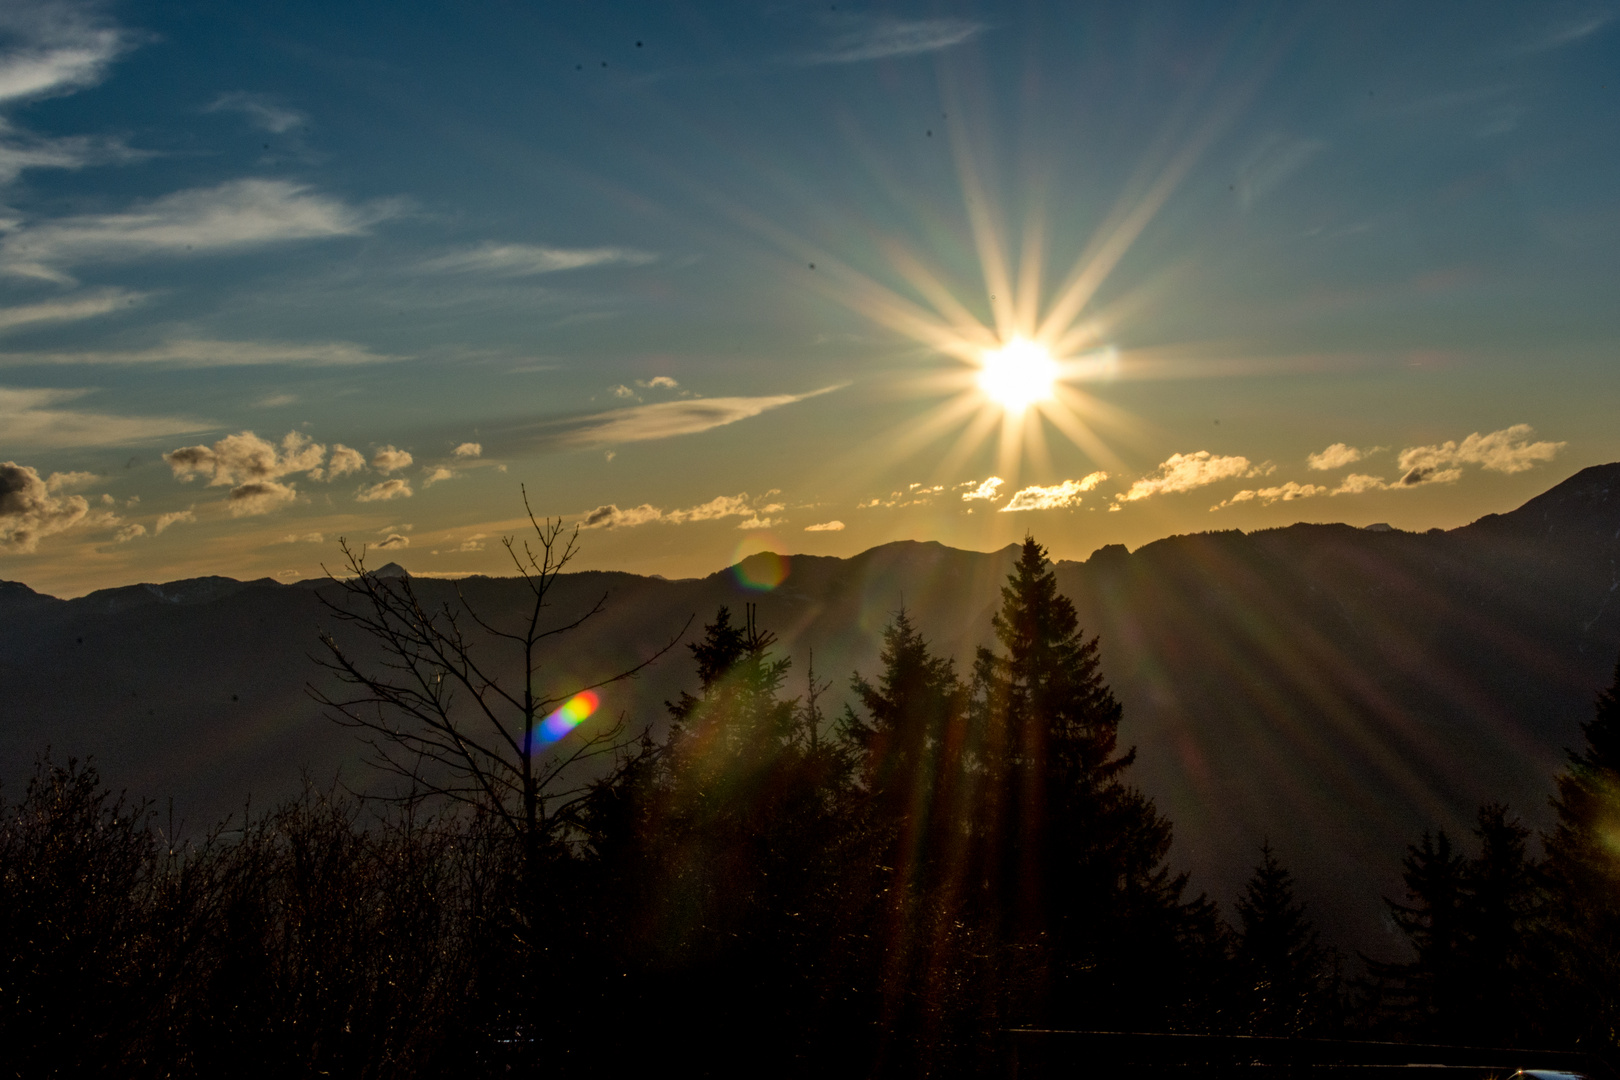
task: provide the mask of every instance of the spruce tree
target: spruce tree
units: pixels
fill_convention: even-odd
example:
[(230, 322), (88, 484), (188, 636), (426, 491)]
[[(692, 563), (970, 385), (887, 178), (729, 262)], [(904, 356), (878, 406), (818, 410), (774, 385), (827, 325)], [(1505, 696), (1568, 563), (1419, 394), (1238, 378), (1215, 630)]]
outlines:
[(1338, 979), (1334, 954), (1320, 945), (1317, 931), (1306, 914), (1306, 904), (1296, 901), (1292, 876), (1267, 842), (1261, 849), (1262, 859), (1235, 906), (1240, 919), (1234, 958), (1248, 1015), (1241, 1026), (1249, 1035), (1298, 1036), (1317, 1031), (1334, 1020)]
[(1620, 1054), (1620, 666), (1617, 662), (1613, 685), (1597, 697), (1595, 716), (1583, 726), (1587, 746), (1579, 753), (1570, 750), (1568, 769), (1557, 780), (1557, 796), (1551, 801), (1558, 818), (1551, 834), (1544, 837), (1555, 967), (1549, 990), (1562, 1020), (1563, 1034), (1581, 1048), (1613, 1058)]
[(1184, 904), (1185, 875), (1175, 876), (1163, 865), (1171, 842), (1171, 826), (1142, 794), (1122, 780), (1136, 753), (1117, 748), (1122, 710), (1101, 673), (1098, 639), (1083, 636), (1073, 604), (1060, 594), (1042, 546), (1027, 537), (992, 622), (1001, 650), (979, 649), (974, 666), (974, 718), (981, 727), (985, 793), (979, 818), (984, 847), (987, 913), (1004, 945), (1007, 1019), (1022, 1023), (1042, 1018), (1087, 1025), (1129, 1023), (1141, 1030), (1184, 1023), (1200, 982), (1192, 970), (1213, 953), (1218, 933), (1213, 907), (1203, 898)]
[(1410, 844), (1401, 865), (1407, 903), (1385, 900), (1395, 926), (1405, 935), (1415, 957), (1403, 963), (1368, 962), (1369, 972), (1380, 981), (1382, 1022), (1403, 1038), (1450, 1040), (1467, 991), (1463, 958), (1467, 949), (1465, 903), (1466, 859), (1454, 851), (1449, 836), (1442, 830), (1432, 834), (1425, 832), (1418, 844)]

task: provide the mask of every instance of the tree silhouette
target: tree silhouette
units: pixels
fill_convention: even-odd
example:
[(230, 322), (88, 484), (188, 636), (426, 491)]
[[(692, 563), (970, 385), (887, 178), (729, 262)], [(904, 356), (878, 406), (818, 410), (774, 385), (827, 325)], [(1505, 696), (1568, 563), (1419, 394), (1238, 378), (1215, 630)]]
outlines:
[(1292, 876), (1267, 842), (1261, 849), (1262, 859), (1235, 905), (1240, 920), (1233, 957), (1247, 1007), (1246, 1033), (1271, 1036), (1299, 1036), (1321, 1027), (1332, 1020), (1337, 992), (1337, 974), (1333, 955), (1319, 943), (1319, 935), (1306, 913), (1306, 904), (1296, 901)]
[(382, 651), (381, 661), (369, 665), (328, 633), (321, 635), (327, 654), (319, 663), (353, 691), (337, 697), (312, 684), (310, 693), (337, 721), (362, 731), (376, 766), (408, 782), (407, 799), (433, 797), (469, 805), (493, 815), (521, 844), (526, 865), (536, 867), (560, 826), (589, 790), (589, 784), (567, 782), (580, 761), (625, 748), (623, 721), (602, 724), (553, 753), (540, 724), (554, 710), (577, 695), (631, 677), (673, 647), (685, 628), (652, 656), (600, 680), (558, 692), (543, 690), (543, 651), (553, 638), (576, 629), (604, 609), (605, 594), (586, 610), (550, 624), (546, 621), (557, 579), (577, 553), (578, 528), (565, 532), (561, 519), (537, 519), (524, 498), (533, 539), (502, 541), (530, 597), (519, 617), (501, 624), (483, 617), (457, 589), (456, 602), (425, 603), (408, 573), (385, 577), (366, 569), (364, 551), (339, 540), (348, 576), (329, 575), (340, 591), (336, 600), (321, 596), (331, 616), (360, 630)]
[(1568, 768), (1557, 780), (1557, 796), (1551, 801), (1558, 818), (1551, 833), (1544, 837), (1547, 856), (1544, 872), (1552, 899), (1550, 906), (1557, 972), (1549, 988), (1565, 1032), (1579, 1047), (1614, 1058), (1620, 1055), (1620, 850), (1615, 839), (1620, 836), (1620, 665), (1617, 661), (1614, 683), (1597, 698), (1594, 718), (1582, 725), (1587, 744), (1579, 754), (1570, 750)]
[(1166, 1025), (1186, 1012), (1188, 995), (1199, 992), (1191, 969), (1209, 958), (1219, 935), (1213, 905), (1201, 897), (1183, 904), (1186, 875), (1173, 876), (1163, 864), (1171, 842), (1171, 825), (1139, 791), (1122, 782), (1136, 752), (1117, 749), (1122, 709), (1101, 674), (1098, 639), (1083, 637), (1073, 603), (1059, 593), (1043, 547), (1027, 536), (1018, 562), (1001, 591), (1002, 606), (991, 622), (1002, 652), (979, 648), (974, 665), (975, 721), (982, 731), (985, 797), (981, 813), (992, 908), (1011, 965), (1005, 976), (1011, 1011), (1029, 1020), (1045, 1009), (1095, 1022), (1109, 1015), (1135, 1014), (1135, 1021)]

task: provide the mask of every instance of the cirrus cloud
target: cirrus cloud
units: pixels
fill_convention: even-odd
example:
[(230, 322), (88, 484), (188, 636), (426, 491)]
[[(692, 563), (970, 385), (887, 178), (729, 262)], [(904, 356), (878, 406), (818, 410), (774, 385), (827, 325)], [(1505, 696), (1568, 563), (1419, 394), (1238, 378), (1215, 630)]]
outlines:
[(634, 406), (607, 412), (531, 424), (513, 433), (517, 442), (534, 449), (577, 449), (600, 448), (625, 443), (655, 440), (702, 433), (840, 389), (845, 383), (802, 394), (743, 397), (686, 399)]

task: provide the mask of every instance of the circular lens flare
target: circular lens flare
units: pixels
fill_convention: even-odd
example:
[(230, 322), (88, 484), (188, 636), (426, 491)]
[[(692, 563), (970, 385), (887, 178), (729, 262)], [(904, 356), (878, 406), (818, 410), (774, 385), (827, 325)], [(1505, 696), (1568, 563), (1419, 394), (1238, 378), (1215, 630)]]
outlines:
[(983, 393), (1009, 413), (1020, 414), (1036, 403), (1055, 398), (1054, 388), (1060, 377), (1059, 366), (1044, 345), (1021, 337), (1014, 337), (1000, 348), (983, 351), (977, 382)]

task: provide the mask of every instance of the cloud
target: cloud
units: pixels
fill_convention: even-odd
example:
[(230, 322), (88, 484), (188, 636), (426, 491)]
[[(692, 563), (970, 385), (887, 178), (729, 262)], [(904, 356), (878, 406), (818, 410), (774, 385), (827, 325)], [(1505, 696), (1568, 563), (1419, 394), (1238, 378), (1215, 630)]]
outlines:
[(255, 126), (274, 134), (281, 134), (308, 121), (305, 115), (297, 111), (278, 105), (263, 95), (241, 92), (224, 93), (203, 111), (208, 112), (237, 112), (245, 115)]
[[(778, 502), (758, 504), (746, 492), (733, 496), (720, 496), (695, 506), (666, 512), (649, 504), (622, 510), (614, 504), (600, 506), (586, 515), (581, 522), (582, 528), (614, 528), (631, 527), (656, 522), (672, 524), (723, 519), (729, 517), (742, 517), (746, 519), (740, 528), (762, 528), (778, 523), (767, 516), (785, 510), (785, 504)], [(764, 498), (777, 492), (771, 491)]]
[(410, 537), (397, 533), (391, 533), (373, 546), (379, 549), (391, 549), (408, 547), (411, 542)]
[(0, 105), (77, 90), (101, 82), (111, 61), (130, 45), (128, 34), (97, 19), (94, 6), (59, 3), (30, 3), (25, 0), (9, 0), (0, 10), (0, 36), (9, 40), (0, 54)]
[(35, 551), (39, 540), (72, 527), (84, 520), (89, 511), (89, 504), (82, 496), (74, 495), (59, 498), (51, 494), (47, 484), (33, 467), (20, 465), (12, 461), (0, 462), (0, 547), (23, 553)]
[(154, 533), (160, 535), (172, 526), (178, 524), (196, 522), (195, 512), (189, 510), (163, 513), (156, 519)]
[(1115, 498), (1117, 503), (1136, 501), (1156, 495), (1185, 492), (1227, 479), (1259, 475), (1260, 471), (1244, 456), (1217, 456), (1208, 451), (1198, 451), (1190, 454), (1174, 453), (1157, 467), (1156, 473), (1139, 479), (1133, 483), (1126, 493)]
[(375, 484), (362, 487), (357, 491), (356, 500), (362, 502), (386, 501), (398, 498), (411, 498), (414, 493), (408, 481), (400, 478), (394, 478)]
[(1607, 11), (1599, 11), (1577, 18), (1567, 20), (1550, 28), (1525, 46), (1525, 51), (1530, 52), (1550, 51), (1575, 43), (1599, 31), (1612, 20), (1613, 14)]
[(1365, 474), (1350, 474), (1345, 477), (1338, 488), (1334, 489), (1331, 494), (1335, 495), (1348, 494), (1353, 495), (1375, 490), (1385, 490), (1390, 486), (1380, 478)]
[(294, 486), (268, 480), (254, 480), (236, 486), (228, 493), (226, 502), (232, 517), (263, 515), (296, 500), (297, 492)]
[(635, 392), (629, 386), (622, 384), (618, 384), (611, 388), (611, 391), (614, 396), (622, 399), (636, 397)]
[(125, 543), (134, 539), (147, 535), (147, 529), (143, 524), (135, 523), (128, 523), (119, 527), (115, 532), (113, 538), (116, 543)]
[(834, 520), (823, 523), (810, 525), (805, 527), (804, 531), (819, 532), (830, 532), (843, 531), (846, 526), (842, 521), (837, 520)]
[(319, 469), (325, 457), (325, 447), (299, 432), (289, 432), (278, 446), (250, 431), (224, 437), (210, 446), (200, 445), (180, 448), (163, 455), (177, 479), (186, 482), (198, 477), (206, 478), (210, 487), (241, 484), (248, 481), (274, 480), (295, 473)]
[(1320, 452), (1307, 455), (1307, 463), (1310, 469), (1318, 471), (1328, 471), (1335, 470), (1362, 460), (1366, 454), (1361, 450), (1341, 442), (1330, 445)]
[(391, 445), (387, 445), (373, 454), (371, 461), (371, 466), (385, 475), (405, 469), (413, 463), (413, 457), (408, 451), (400, 450)]
[(962, 494), (963, 501), (984, 500), (991, 500), (998, 497), (998, 490), (1005, 482), (1001, 477), (991, 476), (979, 483), (969, 481), (957, 487), (970, 487), (973, 489)]
[(999, 512), (1014, 512), (1071, 507), (1080, 504), (1082, 493), (1090, 491), (1109, 476), (1106, 472), (1096, 471), (1079, 480), (1067, 480), (1058, 485), (1050, 486), (1030, 486), (1018, 491)]
[(423, 483), (424, 488), (429, 487), (438, 482), (454, 478), (460, 474), (442, 465), (424, 469), (425, 475)]
[(679, 385), (674, 378), (662, 375), (653, 377), (649, 380), (637, 380), (637, 386), (648, 389), (677, 389)]
[(279, 544), (310, 543), (324, 543), (324, 534), (320, 532), (310, 532), (303, 534), (288, 534), (273, 543)]
[(581, 523), (583, 528), (608, 528), (631, 527), (661, 520), (663, 516), (662, 511), (648, 504), (622, 510), (614, 504), (608, 504), (598, 507), (586, 515)]
[(323, 367), (360, 365), (393, 361), (400, 357), (375, 353), (366, 346), (345, 342), (292, 343), (200, 340), (187, 339), (136, 350), (50, 351), (0, 353), (0, 366), (97, 365), (119, 366), (146, 365), (192, 368), (229, 367), (280, 364)]
[(1567, 443), (1544, 441), (1531, 442), (1535, 430), (1528, 424), (1517, 424), (1508, 428), (1486, 434), (1472, 433), (1460, 443), (1449, 441), (1438, 445), (1413, 447), (1401, 451), (1397, 461), (1404, 474), (1400, 484), (1408, 486), (1419, 483), (1455, 480), (1456, 465), (1474, 464), (1491, 471), (1512, 474), (1529, 470), (1539, 463), (1552, 460)]
[(16, 389), (0, 387), (0, 429), (9, 445), (48, 448), (130, 445), (206, 429), (207, 423), (188, 419), (167, 417), (131, 417), (50, 407), (88, 395), (91, 390), (38, 388)]
[(518, 437), (540, 448), (599, 448), (617, 444), (655, 440), (699, 433), (723, 426), (839, 389), (841, 384), (803, 394), (754, 397), (707, 398), (662, 402), (619, 409), (601, 413), (532, 425)]
[(1407, 471), (1398, 482), (1398, 486), (1409, 487), (1434, 483), (1455, 483), (1462, 477), (1462, 470), (1458, 468), (1440, 468), (1432, 466), (1420, 466)]
[(1295, 481), (1288, 481), (1282, 485), (1253, 490), (1242, 490), (1216, 506), (1212, 506), (1211, 510), (1217, 510), (1229, 505), (1258, 500), (1263, 505), (1270, 505), (1278, 501), (1290, 501), (1330, 494), (1330, 489), (1322, 485), (1302, 484)]
[(61, 268), (90, 262), (124, 261), (151, 257), (231, 252), (285, 242), (359, 235), (395, 211), (383, 204), (360, 209), (288, 181), (247, 179), (173, 193), (124, 212), (70, 217), (19, 228), (0, 240), (0, 271), (66, 283), (73, 281)]
[(482, 454), (483, 449), (480, 443), (474, 442), (464, 442), (456, 447), (453, 452), (454, 457), (470, 459), (479, 458)]
[(482, 551), (484, 548), (484, 542), (487, 537), (484, 533), (476, 533), (465, 539), (455, 550), (459, 552), (471, 552)]
[(72, 489), (89, 485), (99, 479), (98, 475), (94, 473), (81, 471), (70, 471), (68, 472), (52, 472), (46, 480), (47, 489), (53, 494)]
[(335, 480), (345, 475), (360, 472), (365, 468), (365, 458), (360, 452), (341, 443), (335, 443), (325, 473), (328, 479)]
[(0, 332), (41, 323), (68, 322), (91, 318), (126, 309), (144, 298), (144, 294), (118, 289), (103, 289), (86, 293), (70, 299), (55, 300), (8, 308), (0, 308)]
[(983, 23), (957, 18), (904, 19), (889, 17), (849, 16), (839, 21), (849, 29), (834, 38), (827, 48), (801, 57), (800, 62), (807, 65), (846, 64), (924, 54), (950, 48), (968, 41), (987, 29)]
[(430, 272), (451, 273), (479, 273), (502, 277), (519, 277), (606, 265), (642, 265), (655, 261), (657, 256), (651, 253), (626, 248), (610, 247), (571, 249), (538, 245), (486, 243), (480, 246), (449, 253), (419, 264), (419, 269)]
[(296, 403), (299, 399), (296, 395), (287, 393), (269, 395), (254, 402), (254, 408), (277, 408)]

